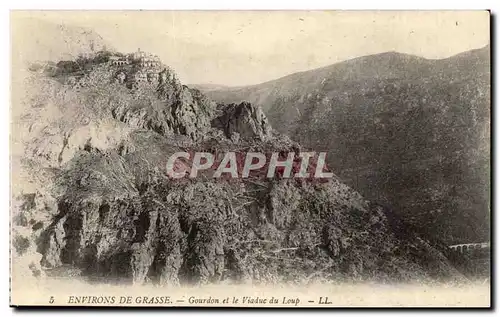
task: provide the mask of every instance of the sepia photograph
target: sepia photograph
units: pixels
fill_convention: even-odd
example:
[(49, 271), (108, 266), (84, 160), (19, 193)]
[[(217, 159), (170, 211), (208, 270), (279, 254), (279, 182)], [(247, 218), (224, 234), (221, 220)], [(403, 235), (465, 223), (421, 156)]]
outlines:
[(36, 306), (280, 308), (427, 307), (491, 308), (491, 76), (490, 11), (351, 11), (347, 10), (277, 11), (45, 10), (11, 10), (10, 15), (10, 306)]

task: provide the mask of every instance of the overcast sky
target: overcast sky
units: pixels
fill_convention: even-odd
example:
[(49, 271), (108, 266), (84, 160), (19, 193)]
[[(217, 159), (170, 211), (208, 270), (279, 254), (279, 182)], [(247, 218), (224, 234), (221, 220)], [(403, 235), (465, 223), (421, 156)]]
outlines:
[(93, 29), (118, 50), (126, 52), (134, 51), (138, 48), (158, 54), (165, 63), (172, 66), (185, 84), (219, 84), (233, 86), (254, 84), (274, 79), (296, 72), (324, 66), (355, 57), (388, 51), (395, 51), (431, 58), (444, 58), (468, 50), (485, 46), (489, 43), (489, 14), (485, 11), (467, 12), (461, 11), (425, 12), (315, 11), (176, 11), (75, 11), (71, 12), (51, 12), (37, 13), (37, 17), (56, 23), (64, 23)]

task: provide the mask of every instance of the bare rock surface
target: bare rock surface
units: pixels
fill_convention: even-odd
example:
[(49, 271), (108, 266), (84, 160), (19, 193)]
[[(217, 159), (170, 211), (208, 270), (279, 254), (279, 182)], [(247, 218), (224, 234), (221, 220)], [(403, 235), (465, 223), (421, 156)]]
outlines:
[(17, 131), (23, 135), (21, 169), (39, 177), (38, 185), (43, 194), (25, 192), (17, 196), (21, 203), (16, 208), (19, 229), (16, 252), (21, 254), (29, 248), (36, 249), (39, 268), (51, 274), (76, 274), (92, 282), (174, 285), (216, 283), (224, 281), (263, 283), (306, 283), (314, 281), (355, 280), (399, 281), (404, 280), (434, 280), (440, 278), (462, 279), (442, 254), (447, 251), (443, 246), (419, 236), (389, 209), (370, 202), (335, 177), (325, 182), (299, 182), (293, 179), (212, 179), (208, 177), (173, 180), (165, 175), (166, 162), (171, 154), (184, 150), (263, 151), (297, 152), (301, 145), (273, 131), (261, 109), (249, 103), (217, 106), (200, 92), (181, 85), (173, 75), (160, 75), (172, 72), (164, 65), (159, 66), (158, 80), (127, 83), (128, 79), (116, 81), (116, 71), (123, 71), (126, 78), (133, 78), (136, 66), (130, 65), (118, 69), (98, 53), (95, 58), (86, 60), (84, 73), (65, 70), (43, 75), (38, 73), (28, 80), (30, 94), (24, 101), (25, 113), (18, 116), (22, 122)]

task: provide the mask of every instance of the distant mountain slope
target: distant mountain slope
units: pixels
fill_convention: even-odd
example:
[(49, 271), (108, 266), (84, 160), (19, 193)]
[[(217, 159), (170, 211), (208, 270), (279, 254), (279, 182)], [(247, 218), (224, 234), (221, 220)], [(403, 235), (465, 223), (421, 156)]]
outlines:
[(213, 179), (207, 169), (194, 178), (174, 180), (168, 176), (167, 161), (172, 154), (179, 151), (230, 152), (294, 153), (299, 145), (273, 130), (259, 108), (247, 103), (224, 105), (217, 105), (197, 90), (182, 85), (174, 71), (159, 61), (145, 66), (141, 58), (129, 57), (128, 63), (116, 63), (115, 57), (131, 56), (96, 53), (92, 58), (54, 63), (57, 70), (35, 71), (21, 84), (24, 105), (13, 104), (27, 111), (15, 121), (15, 133), (22, 134), (22, 155), (15, 159), (30, 178), (32, 185), (13, 197), (12, 228), (14, 281), (25, 281), (24, 276), (45, 274), (61, 278), (68, 277), (96, 283), (128, 282), (136, 284), (179, 285), (215, 283), (304, 283), (336, 281), (433, 282), (444, 277), (457, 282), (465, 280), (450, 261), (451, 252), (447, 247), (415, 232), (389, 208), (367, 201), (357, 192), (335, 178), (322, 182), (299, 182), (293, 179), (273, 178)]
[(188, 86), (192, 88), (193, 88), (204, 91), (216, 90), (223, 89), (227, 89), (228, 87), (223, 85), (211, 84), (189, 84)]
[(237, 102), (245, 100), (262, 106), (274, 128), (310, 148), (329, 151), (329, 163), (339, 176), (370, 199), (389, 204), (402, 212), (411, 222), (451, 243), (489, 239), (489, 219), (490, 67), (489, 46), (440, 60), (431, 60), (409, 55), (391, 52), (357, 58), (322, 68), (290, 75), (276, 80), (253, 86), (205, 91), (208, 96), (219, 102)]

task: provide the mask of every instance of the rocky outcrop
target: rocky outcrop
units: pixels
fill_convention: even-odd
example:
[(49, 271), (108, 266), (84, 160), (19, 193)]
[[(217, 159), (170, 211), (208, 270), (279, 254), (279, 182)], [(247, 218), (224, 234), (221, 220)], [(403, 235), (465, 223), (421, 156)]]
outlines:
[(490, 237), (490, 126), (491, 118), (490, 81), (491, 73), (490, 50), (488, 46), (438, 60), (391, 52), (359, 57), (321, 68), (293, 74), (272, 81), (245, 87), (209, 87), (204, 90), (209, 97), (220, 103), (236, 103), (245, 100), (262, 107), (275, 130), (287, 135), (305, 147), (328, 150), (327, 162), (347, 184), (358, 190), (367, 198), (389, 204), (407, 220), (423, 231), (452, 245), (469, 241), (488, 241)]
[(12, 202), (12, 227), (11, 236), (12, 246), (13, 276), (22, 276), (23, 281), (28, 282), (46, 275), (41, 265), (42, 255), (37, 250), (37, 243), (41, 241), (41, 237), (47, 228), (46, 224), (50, 222), (52, 218), (57, 212), (56, 201), (51, 197), (39, 192), (22, 194), (14, 198)]
[(40, 252), (43, 254), (42, 265), (49, 268), (53, 268), (68, 264), (81, 269), (83, 274), (95, 277), (108, 277), (116, 281), (129, 281), (133, 283), (142, 283), (149, 279), (166, 284), (178, 284), (178, 273), (181, 263), (179, 248), (180, 231), (178, 222), (172, 220), (174, 213), (162, 204), (156, 198), (131, 196), (111, 201), (85, 200), (60, 204), (59, 208), (60, 212), (46, 232), (45, 242), (41, 246)]
[(173, 120), (172, 124), (174, 132), (178, 134), (190, 136), (194, 140), (201, 138), (207, 131), (210, 127), (210, 123), (216, 104), (208, 99), (198, 91), (183, 87), (176, 97), (174, 102), (171, 107), (171, 112)]
[(226, 136), (237, 141), (240, 137), (243, 139), (251, 139), (264, 140), (271, 135), (271, 128), (265, 115), (260, 107), (251, 104), (247, 102), (243, 102), (239, 104), (220, 105), (219, 113), (223, 113), (213, 121), (212, 125), (225, 131)]
[(198, 91), (181, 85), (177, 81), (176, 77), (167, 82), (162, 75), (158, 87), (146, 86), (137, 87), (134, 92), (136, 100), (137, 107), (130, 107), (131, 104), (121, 103), (112, 109), (112, 114), (115, 119), (126, 123), (135, 128), (151, 130), (163, 135), (175, 134), (188, 136), (193, 140), (200, 140), (210, 127), (210, 122), (215, 109), (215, 103), (211, 101)]
[[(62, 268), (70, 268), (86, 279), (102, 282), (152, 283), (163, 285), (216, 283), (222, 281), (250, 281), (255, 283), (329, 281), (336, 279), (398, 280), (429, 279), (436, 275), (457, 278), (446, 270), (447, 262), (428, 249), (431, 245), (412, 234), (400, 236), (391, 221), (391, 215), (365, 201), (362, 196), (335, 178), (321, 183), (280, 179), (213, 179), (205, 177), (176, 180), (168, 178), (165, 169), (168, 158), (175, 152), (195, 150), (204, 151), (219, 150), (232, 151), (297, 152), (300, 145), (273, 132), (260, 108), (247, 103), (217, 106), (198, 91), (161, 78), (158, 86), (146, 85), (130, 89), (113, 81), (113, 73), (101, 65), (85, 76), (92, 84), (84, 85), (76, 92), (64, 85), (54, 85), (53, 108), (59, 109), (60, 118), (43, 123), (54, 128), (52, 141), (60, 159), (52, 176), (43, 186), (52, 187), (51, 193), (55, 199), (50, 212), (38, 211), (47, 216), (37, 228), (37, 237), (24, 236), (41, 256), (41, 266), (55, 275)], [(19, 253), (26, 249), (26, 241), (21, 236), (18, 240)], [(439, 261), (438, 271), (427, 268), (433, 261)], [(428, 254), (424, 264), (414, 253)], [(45, 164), (37, 154), (31, 161)], [(21, 217), (19, 221), (23, 227), (27, 220)], [(72, 91), (71, 99), (65, 94)], [(47, 147), (34, 146), (41, 150)]]
[[(125, 155), (122, 165), (110, 164), (116, 157), (95, 153), (87, 153), (85, 158), (70, 165), (57, 182), (62, 188), (57, 213), (39, 241), (39, 252), (43, 255), (42, 266), (50, 268), (69, 266), (80, 270), (85, 278), (98, 278), (107, 282), (150, 283), (165, 285), (212, 283), (222, 281), (283, 282), (292, 278), (298, 281), (314, 280), (347, 279), (392, 280), (431, 279), (435, 277), (460, 278), (460, 273), (445, 269), (450, 265), (440, 252), (407, 229), (402, 236), (388, 212), (367, 202), (357, 193), (336, 180), (321, 184), (298, 183), (294, 181), (247, 181), (224, 182), (202, 179), (184, 182), (172, 182), (167, 179), (138, 183), (132, 174), (137, 172), (133, 152)], [(133, 184), (120, 188), (125, 179), (131, 180)], [(146, 160), (153, 156), (143, 153)], [(152, 170), (145, 174), (152, 175)]]

